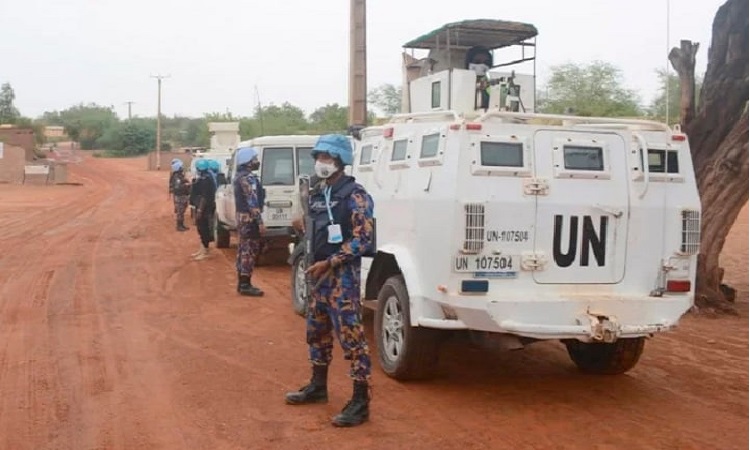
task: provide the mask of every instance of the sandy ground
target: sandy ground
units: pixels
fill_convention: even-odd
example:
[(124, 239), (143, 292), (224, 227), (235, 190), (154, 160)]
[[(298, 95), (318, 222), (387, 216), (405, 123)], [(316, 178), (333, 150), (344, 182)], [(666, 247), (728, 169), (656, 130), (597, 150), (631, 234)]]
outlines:
[(283, 392), (301, 386), (308, 378), (303, 319), (293, 314), (290, 304), (289, 267), (260, 268), (255, 278), (267, 295), (262, 299), (239, 298), (234, 292), (233, 249), (220, 252), (202, 263), (188, 259), (199, 243), (194, 229), (176, 234), (166, 190), (166, 172), (145, 172), (145, 161), (85, 158), (83, 164), (71, 166), (71, 180), (82, 186), (0, 186), (0, 449), (294, 449), (321, 448), (496, 449), (509, 448), (746, 449), (748, 445), (748, 210), (743, 211), (726, 245), (727, 280), (740, 289), (741, 317), (686, 317), (677, 331), (650, 340), (640, 364), (625, 376), (595, 377), (579, 374), (559, 343), (538, 344), (519, 352), (490, 351), (449, 343), (442, 352), (438, 378), (429, 382), (399, 383), (384, 376), (375, 363), (371, 422), (348, 431), (330, 427), (329, 418), (339, 411), (351, 393), (346, 367), (338, 349), (330, 380), (331, 400), (326, 406), (290, 407), (283, 404)]

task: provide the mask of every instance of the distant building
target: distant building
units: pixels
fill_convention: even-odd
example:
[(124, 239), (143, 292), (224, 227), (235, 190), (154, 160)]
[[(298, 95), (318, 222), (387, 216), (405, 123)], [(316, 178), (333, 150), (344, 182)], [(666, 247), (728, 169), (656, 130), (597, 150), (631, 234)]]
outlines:
[(3, 124), (5, 125), (0, 125), (0, 140), (6, 144), (23, 148), (25, 152), (25, 159), (28, 161), (32, 161), (36, 158), (34, 152), (36, 144), (33, 129), (21, 128), (11, 125)]
[(66, 137), (65, 135), (64, 126), (45, 126), (44, 133), (45, 137), (49, 139), (50, 138), (62, 138)]

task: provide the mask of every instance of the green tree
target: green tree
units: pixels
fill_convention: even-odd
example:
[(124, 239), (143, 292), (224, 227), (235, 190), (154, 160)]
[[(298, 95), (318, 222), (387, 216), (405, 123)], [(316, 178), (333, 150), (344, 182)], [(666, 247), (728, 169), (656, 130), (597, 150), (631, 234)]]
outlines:
[(188, 118), (186, 121), (181, 124), (180, 139), (181, 145), (191, 147), (208, 146), (210, 142), (210, 135), (208, 130), (207, 121), (203, 119)]
[(311, 128), (315, 133), (322, 134), (336, 132), (345, 132), (348, 127), (348, 108), (336, 103), (317, 108), (310, 116), (310, 124)]
[(542, 91), (538, 108), (541, 112), (561, 114), (568, 112), (571, 108), (573, 114), (580, 116), (623, 117), (640, 116), (639, 99), (635, 92), (623, 87), (621, 71), (616, 67), (608, 63), (600, 61), (595, 61), (586, 65), (580, 65), (569, 63), (551, 67), (552, 74), (546, 86)]
[(239, 131), (241, 139), (244, 140), (250, 139), (255, 137), (262, 136), (264, 131), (264, 127), (261, 127), (261, 121), (255, 117), (245, 117), (240, 119), (239, 120)]
[(63, 120), (59, 111), (55, 110), (56, 111), (47, 111), (43, 113), (39, 120), (46, 125), (64, 126)]
[(150, 118), (146, 119), (133, 119), (116, 123), (108, 128), (104, 133), (96, 142), (97, 147), (109, 150), (112, 154), (120, 156), (133, 156), (147, 153), (155, 147), (156, 143), (156, 128), (155, 119)]
[[(659, 81), (660, 89), (656, 96), (653, 98), (648, 111), (650, 116), (655, 120), (664, 121), (666, 118), (665, 114), (667, 101), (667, 88), (669, 93), (669, 119), (670, 125), (680, 123), (680, 112), (681, 90), (679, 78), (676, 74), (669, 72), (664, 68), (656, 70)], [(696, 81), (696, 103), (698, 100), (702, 81), (699, 77)]]
[(104, 135), (106, 130), (119, 122), (117, 115), (111, 107), (101, 106), (93, 103), (88, 105), (80, 104), (62, 111), (59, 114), (67, 135), (73, 140), (80, 143), (81, 149), (93, 149), (98, 139)]
[(0, 88), (0, 124), (6, 123), (9, 124), (15, 124), (20, 117), (20, 114), (18, 110), (14, 105), (15, 95), (14, 91), (10, 84), (6, 82)]
[(402, 88), (386, 83), (372, 89), (368, 93), (368, 103), (376, 107), (388, 116), (399, 113), (401, 110)]
[(308, 131), (309, 125), (303, 109), (286, 102), (280, 105), (271, 104), (262, 108), (257, 107), (252, 122), (246, 122), (245, 127), (245, 131), (249, 133), (245, 139), (258, 136), (265, 135), (305, 134)]

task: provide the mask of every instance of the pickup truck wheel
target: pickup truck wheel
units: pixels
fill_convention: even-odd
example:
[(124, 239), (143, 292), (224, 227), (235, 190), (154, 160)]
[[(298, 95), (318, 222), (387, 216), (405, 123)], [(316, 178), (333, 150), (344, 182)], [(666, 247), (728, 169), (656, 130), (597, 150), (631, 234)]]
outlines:
[(580, 370), (586, 373), (597, 374), (615, 375), (624, 373), (631, 369), (637, 364), (645, 346), (645, 337), (629, 338), (620, 339), (613, 343), (585, 343), (575, 340), (564, 340), (569, 356)]
[(378, 305), (375, 315), (375, 339), (377, 343), (379, 360), (382, 369), (388, 376), (400, 380), (426, 379), (433, 376), (438, 360), (440, 330), (430, 329), (410, 326), (409, 296), (403, 277), (400, 275), (391, 277), (385, 282), (378, 295)]
[(300, 253), (295, 259), (292, 265), (291, 278), (291, 291), (292, 306), (295, 313), (303, 317), (307, 314), (308, 300), (305, 273), (307, 266), (305, 260), (304, 255)]
[(230, 233), (222, 224), (218, 219), (218, 215), (214, 214), (213, 228), (214, 234), (214, 240), (217, 248), (228, 248), (230, 245)]

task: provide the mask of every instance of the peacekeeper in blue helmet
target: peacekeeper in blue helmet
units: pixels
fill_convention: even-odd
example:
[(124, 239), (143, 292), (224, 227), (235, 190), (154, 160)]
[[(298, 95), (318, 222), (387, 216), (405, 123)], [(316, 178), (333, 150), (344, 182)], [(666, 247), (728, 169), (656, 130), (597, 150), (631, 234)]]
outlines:
[(258, 151), (252, 147), (245, 147), (237, 150), (236, 158), (237, 170), (234, 182), (234, 190), (236, 213), (236, 220), (239, 240), (237, 253), (236, 268), (238, 276), (237, 292), (242, 295), (251, 296), (263, 296), (263, 291), (252, 284), (252, 277), (254, 268), (261, 246), (261, 240), (265, 232), (262, 216), (262, 212), (265, 196), (265, 191), (258, 176), (253, 171), (259, 169)]
[(185, 212), (188, 206), (190, 190), (190, 183), (186, 178), (183, 169), (183, 165), (182, 161), (178, 159), (174, 159), (171, 164), (170, 187), (170, 192), (173, 196), (174, 211), (176, 218), (176, 231), (187, 231), (189, 228), (185, 226), (184, 221)]
[(220, 165), (217, 160), (210, 159), (206, 162), (208, 162), (208, 172), (211, 177), (214, 184), (215, 188), (218, 188), (218, 175), (220, 171)]
[(190, 196), (190, 203), (195, 209), (195, 222), (201, 241), (201, 246), (199, 250), (192, 255), (195, 260), (202, 260), (209, 257), (209, 244), (212, 240), (211, 229), (211, 221), (215, 212), (215, 200), (216, 186), (209, 172), (209, 162), (204, 159), (199, 159), (196, 163), (197, 177), (194, 181)]
[(328, 402), (327, 381), (328, 367), (332, 360), (333, 334), (338, 338), (346, 358), (351, 364), (349, 375), (353, 381), (353, 396), (341, 412), (331, 420), (334, 426), (353, 426), (361, 424), (369, 418), (369, 384), (371, 373), (371, 361), (362, 321), (362, 305), (360, 297), (361, 256), (372, 253), (374, 233), (373, 210), (374, 206), (372, 198), (354, 178), (344, 173), (344, 166), (352, 164), (353, 157), (351, 143), (345, 135), (332, 134), (320, 136), (311, 153), (315, 161), (315, 174), (322, 180), (309, 196), (309, 224), (312, 224), (312, 248), (315, 262), (306, 271), (315, 284), (311, 291), (311, 301), (307, 313), (307, 340), (312, 371), (311, 382), (298, 391), (286, 393), (286, 403), (296, 405)]

